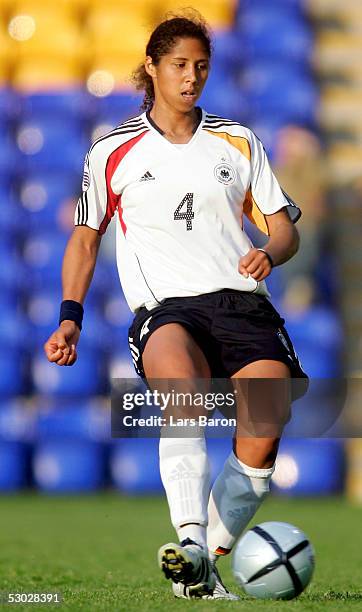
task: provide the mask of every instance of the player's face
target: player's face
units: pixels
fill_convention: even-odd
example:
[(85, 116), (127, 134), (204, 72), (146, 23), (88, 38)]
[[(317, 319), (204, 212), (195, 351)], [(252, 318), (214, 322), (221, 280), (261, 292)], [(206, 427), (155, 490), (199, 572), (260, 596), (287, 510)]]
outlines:
[(163, 102), (178, 111), (185, 112), (192, 110), (201, 94), (207, 79), (209, 70), (209, 57), (205, 48), (200, 40), (193, 38), (178, 38), (174, 46), (170, 52), (162, 57), (158, 65), (150, 67), (150, 73), (153, 78), (155, 93), (155, 103)]

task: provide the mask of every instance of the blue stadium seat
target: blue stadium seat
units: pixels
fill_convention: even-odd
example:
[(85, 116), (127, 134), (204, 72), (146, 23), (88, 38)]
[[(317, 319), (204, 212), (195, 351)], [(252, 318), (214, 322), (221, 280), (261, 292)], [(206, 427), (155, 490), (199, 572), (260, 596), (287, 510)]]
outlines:
[(115, 253), (112, 253), (112, 260), (108, 261), (105, 257), (102, 257), (102, 251), (100, 250), (92, 282), (92, 289), (101, 296), (105, 296), (110, 292), (119, 292), (121, 295), (121, 288), (116, 263)]
[(341, 361), (342, 333), (340, 324), (334, 312), (328, 308), (321, 306), (314, 306), (303, 313), (296, 313), (293, 317), (293, 313), (286, 313), (287, 325), (287, 329), (291, 336), (297, 352), (304, 367), (309, 376), (313, 378), (332, 378), (340, 376), (341, 372)]
[[(5, 401), (3, 397), (0, 401), (0, 491), (6, 493), (12, 492), (30, 484), (30, 472), (29, 465), (31, 453), (31, 445), (34, 439), (35, 429), (35, 413), (33, 409), (24, 402), (20, 400), (10, 399)], [(2, 385), (0, 376), (0, 386)]]
[(11, 305), (7, 307), (4, 304), (0, 312), (0, 342), (2, 346), (6, 347), (6, 351), (2, 352), (0, 358), (0, 397), (8, 397), (22, 394), (29, 391), (28, 369), (29, 361), (29, 353), (32, 347), (30, 341), (31, 337), (29, 325), (24, 316), (12, 309)]
[(115, 127), (124, 121), (140, 114), (139, 107), (142, 105), (143, 95), (133, 94), (117, 93), (101, 98), (97, 98), (96, 104), (97, 104), (96, 110), (97, 120), (98, 123), (108, 123)]
[(82, 344), (84, 340), (85, 345), (97, 350), (101, 356), (101, 354), (109, 351), (113, 341), (113, 334), (105, 322), (99, 308), (89, 308), (87, 303), (85, 310), (82, 332)]
[[(6, 352), (2, 352), (0, 356), (0, 370), (1, 374), (0, 379), (0, 396), (3, 398), (22, 394), (28, 390), (25, 381), (25, 358), (24, 351), (4, 344), (4, 346), (7, 346)], [(25, 337), (27, 342), (28, 342), (27, 337)]]
[(120, 287), (117, 292), (110, 295), (106, 298), (104, 305), (104, 318), (109, 327), (109, 332), (112, 338), (113, 347), (121, 344), (127, 347), (128, 341), (128, 330), (134, 317), (127, 303), (122, 295)]
[(89, 146), (81, 125), (76, 121), (64, 121), (47, 118), (38, 118), (27, 122), (20, 123), (17, 132), (18, 149), (22, 154), (22, 163), (26, 171), (39, 171), (39, 169), (50, 171), (59, 171), (82, 172), (85, 152)]
[(290, 439), (284, 438), (281, 443), (275, 472), (272, 479), (272, 490), (280, 494), (294, 496), (320, 496), (342, 493), (344, 481), (344, 449), (342, 440), (322, 439)]
[(17, 118), (20, 113), (21, 108), (20, 97), (15, 92), (15, 91), (7, 87), (0, 87), (0, 117), (7, 121), (11, 121)]
[(271, 35), (270, 31), (267, 37), (267, 23), (265, 23), (265, 31), (258, 32), (258, 34), (253, 37), (250, 32), (244, 41), (245, 61), (255, 60), (272, 59), (285, 61), (286, 57), (291, 66), (297, 63), (306, 66), (310, 65), (313, 47), (312, 34), (301, 24), (295, 25), (292, 29), (285, 23), (285, 29), (281, 30), (277, 30), (277, 34)]
[(27, 226), (27, 216), (22, 208), (15, 199), (13, 192), (7, 184), (0, 183), (0, 200), (1, 204), (0, 209), (0, 235), (10, 239), (15, 245), (16, 239), (23, 239)]
[(112, 484), (123, 493), (131, 495), (154, 494), (162, 492), (163, 488), (159, 472), (158, 457), (158, 438), (140, 439), (123, 439), (116, 442), (111, 450), (110, 463)]
[(27, 214), (26, 215), (29, 230), (39, 230), (39, 228), (56, 229), (62, 230), (62, 226), (61, 213), (65, 214), (66, 207), (69, 207), (68, 215), (72, 222), (75, 204), (80, 192), (80, 177), (81, 167), (76, 181), (74, 176), (68, 172), (42, 172), (44, 173), (34, 172), (24, 178), (19, 187), (19, 197), (22, 208), (22, 212)]
[(121, 342), (116, 339), (118, 338), (112, 338), (111, 355), (107, 367), (107, 373), (109, 384), (113, 378), (123, 378), (128, 379), (137, 377), (133, 364), (131, 354), (126, 341)]
[(3, 292), (11, 291), (18, 291), (19, 295), (26, 291), (26, 289), (29, 285), (31, 280), (28, 275), (24, 265), (19, 255), (9, 250), (9, 253), (4, 256), (0, 249), (0, 284)]
[[(344, 427), (343, 419), (340, 419), (346, 404), (347, 394), (347, 380), (341, 377), (330, 378), (316, 378), (312, 376), (309, 381), (309, 387), (307, 393), (293, 404), (292, 411), (292, 416), (285, 429), (285, 436), (292, 438), (312, 438), (323, 437), (327, 435), (333, 437), (342, 437), (345, 433), (342, 428)], [(309, 374), (308, 362), (302, 363)], [(299, 381), (295, 381), (294, 384), (299, 385)]]
[[(19, 312), (14, 311), (11, 306), (7, 308), (5, 304), (1, 311), (0, 324), (0, 341), (3, 346), (6, 346), (10, 349), (16, 351), (27, 351), (29, 348), (29, 344), (27, 340), (25, 343), (24, 339), (29, 339), (31, 335), (30, 331), (31, 329), (27, 320), (24, 315)], [(2, 374), (0, 378), (4, 378)]]
[(216, 68), (220, 67), (227, 71), (233, 70), (234, 71), (238, 71), (244, 63), (244, 55), (243, 42), (237, 32), (224, 30), (226, 31), (216, 31), (214, 37), (214, 55), (212, 61), (211, 73)]
[[(221, 71), (211, 69), (210, 76), (200, 99), (199, 103), (207, 112), (218, 115), (225, 118), (233, 119), (242, 123), (246, 123), (249, 111), (248, 105), (248, 101), (242, 90), (237, 86), (236, 81), (232, 76), (225, 77)], [(222, 95), (219, 94), (222, 90)]]
[(24, 487), (28, 484), (28, 475), (29, 449), (24, 443), (15, 441), (5, 441), (0, 439), (0, 492), (5, 493), (14, 492)]
[(63, 257), (66, 244), (66, 236), (60, 233), (41, 231), (34, 233), (25, 241), (23, 248), (23, 257), (24, 263), (34, 284), (41, 287), (48, 283), (60, 283), (61, 279), (61, 264)]
[[(25, 298), (25, 313), (31, 328), (31, 332), (33, 336), (39, 344), (44, 343), (49, 336), (58, 327), (60, 305), (62, 300), (61, 282), (55, 282), (52, 287), (48, 285), (45, 290), (41, 285), (32, 287)], [(108, 327), (100, 315), (100, 310), (99, 297), (94, 291), (90, 290), (86, 298), (84, 307), (85, 311), (81, 341), (82, 348), (97, 348), (102, 351), (107, 351), (112, 340)]]
[(269, 0), (238, 0), (237, 7), (237, 14), (238, 18), (242, 17), (245, 12), (250, 10), (259, 11), (266, 11), (271, 9), (271, 3), (273, 10), (296, 16), (301, 16), (305, 14), (307, 6), (307, 0), (273, 0), (272, 4)]
[(104, 372), (104, 361), (98, 351), (85, 346), (80, 343), (78, 347), (78, 361), (71, 367), (59, 367), (54, 364), (49, 363), (42, 351), (35, 354), (32, 360), (31, 367), (32, 382), (36, 393), (65, 398), (76, 397), (86, 397), (104, 393), (106, 390)]
[(243, 49), (245, 61), (256, 60), (275, 60), (288, 61), (293, 66), (297, 63), (308, 67), (313, 49), (313, 33), (301, 17), (270, 4), (268, 8), (260, 10), (257, 5), (241, 13), (237, 20), (237, 28), (243, 42)]
[(2, 290), (0, 294), (0, 317), (2, 317), (4, 312), (9, 312), (13, 317), (16, 312), (19, 305), (19, 296), (18, 292), (15, 287), (11, 286), (6, 287), (2, 286)]
[(242, 86), (249, 104), (251, 121), (256, 121), (267, 116), (276, 116), (282, 123), (291, 122), (311, 126), (315, 125), (318, 99), (317, 89), (310, 76), (278, 63), (273, 62), (269, 63), (265, 62), (258, 64), (254, 64), (247, 68), (243, 74)]
[(36, 439), (41, 442), (52, 440), (83, 440), (106, 443), (110, 441), (110, 409), (108, 400), (101, 401), (97, 398), (75, 399), (62, 399), (58, 398), (51, 400), (42, 398), (38, 403), (38, 410), (36, 420)]
[(51, 494), (64, 493), (83, 493), (95, 491), (105, 484), (106, 470), (106, 457), (104, 445), (95, 442), (84, 440), (56, 439), (37, 443), (34, 453), (32, 465), (35, 485), (43, 492)]
[(21, 157), (17, 148), (15, 144), (8, 138), (1, 139), (0, 154), (0, 182), (4, 182), (6, 181), (13, 180), (15, 176), (21, 161)]
[(10, 442), (20, 442), (30, 444), (34, 441), (36, 433), (36, 413), (34, 409), (34, 405), (29, 404), (27, 400), (15, 398), (17, 399), (0, 400), (0, 440)]
[(25, 305), (25, 313), (31, 329), (31, 333), (35, 340), (38, 346), (42, 345), (58, 326), (60, 304), (62, 299), (60, 283), (52, 289), (50, 288), (44, 289), (41, 287), (37, 289), (33, 287), (31, 293), (26, 296)]
[(52, 118), (58, 121), (76, 120), (81, 123), (92, 118), (95, 111), (95, 107), (94, 97), (89, 95), (82, 89), (72, 89), (74, 90), (39, 92), (24, 95), (20, 97), (21, 109), (22, 118), (26, 121), (30, 121), (35, 119)]

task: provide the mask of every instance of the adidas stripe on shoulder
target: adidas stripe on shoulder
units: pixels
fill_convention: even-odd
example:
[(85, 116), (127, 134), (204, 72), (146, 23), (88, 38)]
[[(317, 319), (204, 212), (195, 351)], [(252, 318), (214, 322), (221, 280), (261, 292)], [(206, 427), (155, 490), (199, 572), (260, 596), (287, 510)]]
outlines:
[(223, 118), (215, 115), (206, 114), (205, 121), (204, 119), (203, 129), (208, 130), (218, 130), (221, 128), (225, 129), (234, 127), (245, 128), (241, 123), (230, 119)]
[(98, 144), (116, 136), (125, 136), (125, 142), (128, 138), (127, 137), (128, 135), (130, 139), (136, 136), (143, 131), (149, 131), (149, 128), (143, 120), (141, 116), (128, 120), (115, 128), (109, 132), (97, 139), (92, 145), (89, 150), (88, 155), (92, 154), (91, 153)]
[[(106, 134), (96, 140), (91, 146), (85, 158), (82, 187), (82, 193), (77, 204), (75, 214), (75, 225), (87, 225), (92, 222), (93, 217), (90, 208), (90, 204), (97, 200), (99, 194), (103, 189), (103, 201), (107, 201), (106, 171), (108, 161), (114, 153), (129, 142), (145, 133), (149, 128), (140, 116), (128, 120)], [(96, 226), (93, 218), (93, 223), (92, 227)], [(148, 177), (146, 180), (155, 180)]]

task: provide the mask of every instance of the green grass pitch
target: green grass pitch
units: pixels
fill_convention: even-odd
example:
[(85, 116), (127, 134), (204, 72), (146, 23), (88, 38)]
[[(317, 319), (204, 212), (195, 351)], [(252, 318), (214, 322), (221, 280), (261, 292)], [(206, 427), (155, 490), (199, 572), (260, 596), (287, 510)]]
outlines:
[[(245, 597), (239, 602), (195, 601), (175, 600), (170, 591), (170, 583), (163, 578), (156, 564), (156, 553), (159, 545), (176, 538), (169, 522), (167, 505), (163, 497), (151, 498), (147, 497), (127, 498), (115, 493), (107, 493), (92, 496), (74, 497), (45, 497), (33, 494), (1, 498), (0, 575), (0, 591), (45, 592), (61, 591), (64, 602), (58, 606), (28, 604), (11, 605), (17, 610), (36, 610), (41, 609), (123, 611), (160, 611), (166, 609), (208, 610), (287, 611), (328, 611), (362, 610), (362, 509), (350, 505), (342, 498), (301, 500), (270, 498), (258, 513), (252, 524), (268, 520), (281, 520), (293, 523), (305, 530), (316, 548), (316, 571), (309, 589), (297, 599), (289, 602), (258, 601)], [(229, 558), (220, 561), (219, 567), (227, 585), (240, 592), (233, 582)]]

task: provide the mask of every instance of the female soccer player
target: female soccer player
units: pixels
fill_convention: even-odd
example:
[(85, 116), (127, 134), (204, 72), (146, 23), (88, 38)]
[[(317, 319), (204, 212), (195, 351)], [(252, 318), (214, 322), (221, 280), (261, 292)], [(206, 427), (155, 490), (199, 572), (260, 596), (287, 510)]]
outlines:
[[(86, 293), (91, 281), (101, 237), (114, 213), (118, 210), (117, 261), (124, 294), (135, 316), (130, 332), (130, 348), (137, 372), (146, 379), (184, 379), (188, 381), (218, 377), (238, 381), (248, 379), (285, 379), (304, 376), (280, 317), (269, 301), (265, 280), (273, 267), (290, 259), (298, 250), (298, 236), (293, 223), (301, 213), (281, 189), (270, 168), (263, 146), (253, 132), (235, 121), (215, 116), (195, 106), (209, 75), (212, 42), (206, 25), (199, 16), (168, 18), (153, 31), (146, 49), (146, 59), (134, 76), (137, 88), (146, 90), (142, 114), (129, 120), (95, 142), (86, 157), (82, 193), (75, 212), (75, 228), (66, 248), (62, 271), (63, 293), (59, 327), (44, 344), (48, 361), (69, 366), (75, 362)], [(210, 493), (205, 440), (201, 433), (192, 437), (169, 437), (165, 427), (160, 439), (160, 470), (170, 509), (171, 518), (181, 544), (169, 543), (159, 549), (159, 564), (167, 577), (172, 579), (175, 596), (235, 599), (220, 580), (215, 564), (218, 557), (227, 554), (267, 495), (277, 453), (279, 436), (268, 428), (259, 430), (259, 436), (241, 435), (239, 427), (232, 451)], [(285, 412), (288, 400), (271, 385), (267, 393), (249, 395), (247, 410), (273, 416)], [(254, 248), (242, 226), (245, 214), (269, 237), (264, 249)], [(245, 399), (239, 399), (238, 415), (245, 414)]]

